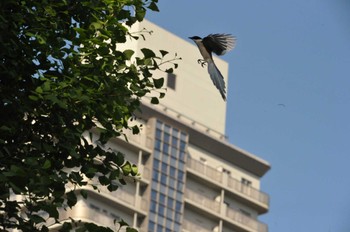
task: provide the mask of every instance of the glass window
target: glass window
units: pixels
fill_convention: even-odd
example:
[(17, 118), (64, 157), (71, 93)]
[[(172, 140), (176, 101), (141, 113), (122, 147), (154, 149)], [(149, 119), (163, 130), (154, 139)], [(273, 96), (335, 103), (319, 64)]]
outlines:
[(154, 190), (152, 190), (151, 193), (151, 199), (157, 201), (157, 192)]
[(185, 155), (186, 153), (182, 151), (181, 151), (179, 155), (179, 160), (184, 161), (185, 159)]
[(175, 179), (174, 179), (170, 177), (169, 180), (169, 186), (173, 188), (175, 188)]
[(171, 157), (170, 164), (171, 166), (176, 167), (177, 161), (174, 157)]
[(166, 219), (166, 226), (168, 229), (167, 228), (167, 232), (169, 228), (169, 232), (172, 226), (172, 221), (168, 219)]
[(159, 201), (160, 203), (165, 204), (165, 194), (161, 193), (160, 192)]
[(171, 89), (175, 90), (176, 82), (176, 75), (173, 73), (167, 73), (167, 87)]
[(149, 221), (148, 230), (151, 231), (155, 231), (155, 223), (153, 221)]
[(162, 176), (161, 174), (161, 184), (166, 185), (167, 185), (167, 176), (163, 174)]
[(155, 170), (153, 172), (152, 179), (156, 181), (158, 181), (159, 176), (159, 172)]
[(152, 181), (152, 185), (151, 183), (152, 187), (153, 190), (154, 188), (154, 190), (158, 189), (158, 183), (154, 181)]
[(177, 212), (181, 212), (182, 204), (180, 201), (176, 201), (176, 205), (175, 209)]
[(174, 231), (180, 231), (180, 224), (179, 223), (181, 222), (176, 222), (174, 225)]
[(168, 168), (168, 167), (167, 163), (162, 162), (162, 167), (161, 171), (166, 174), (167, 174)]
[(158, 120), (157, 119), (156, 128), (162, 129), (162, 122)]
[(178, 171), (178, 179), (179, 181), (183, 181), (184, 173), (183, 171), (179, 170)]
[(156, 159), (154, 159), (153, 166), (154, 169), (159, 169), (159, 161)]
[(173, 219), (173, 217), (174, 211), (172, 209), (168, 208), (167, 209), (167, 218), (172, 219)]
[(172, 146), (177, 147), (178, 145), (178, 138), (177, 138), (173, 136), (172, 137)]
[(179, 131), (178, 129), (174, 128), (173, 129), (172, 135), (174, 135), (172, 136), (178, 137)]
[(180, 170), (184, 170), (184, 161), (179, 160), (181, 161), (179, 162), (178, 163), (178, 169)]
[(171, 228), (169, 229), (170, 228), (166, 228), (166, 232), (172, 232)]
[(175, 177), (176, 169), (175, 168), (171, 166), (170, 169), (170, 176)]
[(165, 124), (164, 129), (165, 132), (170, 133), (170, 129), (171, 127), (169, 125)]
[(156, 129), (156, 137), (157, 139), (161, 139), (162, 131), (160, 129)]
[(151, 212), (155, 212), (156, 214), (157, 210), (156, 208), (157, 206), (157, 205), (155, 201), (151, 201), (150, 210)]
[(186, 141), (187, 139), (187, 135), (183, 132), (181, 132), (181, 134), (180, 138), (182, 141)]
[(151, 221), (155, 221), (156, 219), (156, 214), (151, 212), (149, 215), (149, 220)]
[(160, 192), (166, 194), (166, 188), (167, 190), (166, 186), (161, 184), (160, 187)]
[(168, 197), (168, 202), (167, 207), (171, 209), (173, 209), (174, 205), (174, 199)]
[(155, 150), (154, 153), (154, 158), (159, 159), (160, 161), (161, 157), (161, 153), (159, 151)]
[(158, 224), (162, 224), (160, 225), (164, 224), (164, 220), (166, 219), (162, 216), (158, 215)]
[(163, 153), (168, 154), (169, 154), (169, 144), (165, 143), (163, 143)]
[(176, 222), (180, 222), (181, 220), (181, 213), (175, 213), (175, 220)]
[(162, 157), (162, 161), (166, 163), (168, 163), (169, 159), (169, 155), (165, 154), (163, 154)]
[(158, 215), (165, 216), (164, 210), (165, 212), (165, 207), (163, 205), (159, 204), (158, 211)]
[[(157, 232), (162, 232), (163, 230), (163, 229), (162, 225), (157, 225)], [(153, 231), (154, 231), (154, 230), (153, 229)]]
[(161, 150), (161, 140), (156, 139), (155, 145), (155, 149), (159, 151)]
[(171, 147), (171, 156), (176, 157), (178, 152), (178, 149), (175, 147)]
[(180, 151), (185, 151), (186, 146), (186, 142), (182, 141), (180, 141)]
[(169, 144), (170, 142), (170, 134), (166, 133), (164, 133), (163, 142), (164, 140), (164, 142)]
[(175, 192), (172, 188), (168, 188), (168, 197), (174, 197)]
[(182, 192), (183, 190), (183, 183), (178, 181), (177, 186), (177, 190)]
[(176, 197), (176, 198), (178, 201), (182, 201), (183, 195), (183, 193), (178, 191)]

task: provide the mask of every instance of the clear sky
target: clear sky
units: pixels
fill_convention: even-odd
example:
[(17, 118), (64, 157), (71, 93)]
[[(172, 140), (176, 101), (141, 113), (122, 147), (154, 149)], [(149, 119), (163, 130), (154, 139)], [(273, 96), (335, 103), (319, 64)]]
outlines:
[(259, 218), (269, 225), (270, 232), (350, 232), (350, 0), (256, 0), (246, 1), (229, 0), (213, 1), (164, 0), (159, 2), (160, 12), (148, 14), (148, 19), (153, 22), (185, 39), (192, 35), (205, 36), (211, 33), (230, 33), (238, 37), (237, 47), (223, 57), (230, 65), (227, 108), (227, 124), (226, 133), (229, 137), (230, 142), (268, 161), (273, 168), (262, 178), (262, 190), (269, 193), (271, 197), (270, 212)]

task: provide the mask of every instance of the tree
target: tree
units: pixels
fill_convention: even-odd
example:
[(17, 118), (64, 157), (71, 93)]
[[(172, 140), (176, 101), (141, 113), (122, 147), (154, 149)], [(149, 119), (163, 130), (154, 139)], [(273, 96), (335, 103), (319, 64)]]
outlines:
[[(133, 50), (118, 51), (118, 44), (126, 42), (127, 38), (139, 39), (129, 31), (129, 27), (138, 21), (142, 21), (147, 10), (158, 11), (157, 0), (83, 0), (79, 1), (67, 0), (62, 1), (2, 0), (0, 4), (0, 92), (1, 96), (0, 155), (0, 230), (15, 228), (24, 231), (48, 231), (44, 218), (37, 212), (44, 212), (51, 218), (58, 220), (58, 208), (65, 206), (74, 207), (77, 200), (77, 191), (67, 191), (66, 184), (70, 183), (75, 186), (83, 186), (89, 184), (84, 180), (94, 178), (98, 174), (100, 184), (107, 186), (110, 191), (117, 190), (116, 179), (125, 184), (123, 176), (138, 175), (137, 167), (126, 160), (122, 154), (106, 151), (100, 146), (92, 146), (82, 136), (83, 132), (100, 125), (99, 143), (103, 145), (112, 137), (123, 135), (122, 129), (129, 129), (138, 134), (139, 126), (130, 126), (134, 111), (139, 109), (141, 98), (155, 89), (160, 89), (165, 79), (152, 77), (152, 71), (157, 70), (167, 52), (161, 50), (159, 57), (152, 51), (146, 48), (142, 49), (143, 57), (135, 57)], [(86, 224), (84, 228), (93, 231), (104, 231), (94, 224)], [(158, 98), (164, 97), (161, 91), (159, 97), (152, 97), (151, 103), (158, 103)], [(22, 201), (11, 198), (11, 194), (24, 196)], [(72, 225), (64, 224), (62, 230), (68, 230)], [(86, 197), (86, 192), (82, 191), (78, 193)]]

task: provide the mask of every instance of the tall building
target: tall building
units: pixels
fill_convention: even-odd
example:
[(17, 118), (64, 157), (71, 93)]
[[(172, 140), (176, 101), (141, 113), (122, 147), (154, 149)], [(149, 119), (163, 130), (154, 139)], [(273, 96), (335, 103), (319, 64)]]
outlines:
[[(157, 105), (150, 104), (148, 99), (144, 100), (138, 119), (144, 126), (139, 135), (128, 134), (129, 143), (120, 138), (111, 139), (108, 148), (127, 154), (126, 159), (136, 164), (142, 176), (138, 181), (129, 180), (127, 185), (121, 186), (115, 193), (101, 187), (99, 193), (90, 190), (88, 200), (80, 199), (72, 211), (62, 212), (61, 219), (70, 217), (115, 228), (113, 221), (121, 218), (130, 225), (144, 232), (176, 232), (180, 231), (187, 232), (268, 232), (267, 225), (259, 221), (258, 217), (269, 210), (269, 196), (260, 190), (260, 178), (271, 168), (267, 162), (229, 143), (225, 135), (225, 125), (226, 105), (210, 79), (206, 69), (201, 67), (197, 62), (200, 55), (196, 46), (189, 41), (180, 38), (148, 21), (144, 21), (130, 29), (136, 32), (145, 29), (154, 32), (146, 38), (146, 42), (141, 39), (125, 44), (121, 49), (129, 47), (137, 50), (146, 47), (155, 51), (166, 50), (172, 54), (176, 52), (181, 58), (178, 69), (172, 74), (157, 73), (157, 76), (165, 76), (167, 89), (165, 98)], [(227, 81), (228, 65), (225, 61), (215, 58), (216, 63)], [(92, 143), (97, 138), (93, 136)]]

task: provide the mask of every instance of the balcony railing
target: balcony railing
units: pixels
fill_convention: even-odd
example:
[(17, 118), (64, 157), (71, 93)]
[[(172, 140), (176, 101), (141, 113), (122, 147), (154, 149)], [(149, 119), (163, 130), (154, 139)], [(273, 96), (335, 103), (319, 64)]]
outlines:
[(270, 204), (269, 203), (269, 197), (267, 194), (260, 191), (250, 186), (243, 184), (239, 181), (238, 180), (231, 177), (229, 177), (228, 180), (228, 187), (237, 191), (257, 201), (266, 205)]
[(226, 217), (247, 227), (248, 227), (254, 231), (259, 232), (267, 232), (268, 230), (268, 229), (267, 225), (256, 220), (250, 217), (245, 215), (238, 211), (229, 207), (227, 207), (226, 212)]
[[(185, 189), (185, 199), (191, 200), (193, 202), (206, 209), (211, 211), (218, 215), (224, 214), (228, 219), (234, 221), (235, 224), (242, 225), (249, 228), (253, 231), (258, 232), (267, 232), (267, 225), (256, 220), (242, 213), (223, 204), (222, 205), (214, 200), (202, 195), (199, 193), (189, 189)], [(200, 231), (199, 228), (189, 228), (195, 225), (191, 225), (190, 221), (187, 228), (184, 221), (184, 228), (190, 231)], [(226, 207), (226, 211), (222, 212), (219, 207)], [(203, 230), (206, 231), (208, 230)]]
[(191, 222), (187, 220), (184, 220), (182, 225), (184, 230), (186, 231), (193, 232), (212, 232), (212, 230), (208, 230), (207, 228), (200, 227), (202, 226), (200, 224), (196, 224)]
[(192, 159), (188, 156), (187, 162), (187, 166), (191, 169), (202, 175), (203, 175), (214, 181), (214, 182), (222, 184), (231, 189), (242, 194), (247, 197), (254, 200), (267, 206), (269, 205), (269, 197), (267, 194), (260, 191), (250, 186), (245, 185), (240, 182), (240, 181), (235, 179), (231, 177), (228, 177), (227, 182), (228, 183), (223, 183), (222, 172), (219, 171), (199, 161)]
[(213, 168), (208, 166), (201, 162), (190, 158), (188, 158), (187, 161), (187, 165), (192, 169), (204, 175), (210, 179), (216, 182), (222, 183), (222, 173)]
[(190, 200), (203, 207), (211, 211), (218, 213), (220, 212), (220, 203), (215, 201), (192, 190), (188, 189), (186, 189), (185, 192), (185, 198)]
[[(148, 207), (148, 203), (147, 200), (146, 200), (140, 196), (136, 196), (135, 194), (127, 192), (121, 188), (120, 188), (115, 191), (111, 192), (104, 186), (99, 186), (99, 190), (102, 191), (100, 192), (107, 195), (131, 206), (135, 207), (144, 211), (146, 211), (148, 210), (147, 205)], [(98, 184), (97, 180), (93, 180), (92, 183), (94, 184)]]

